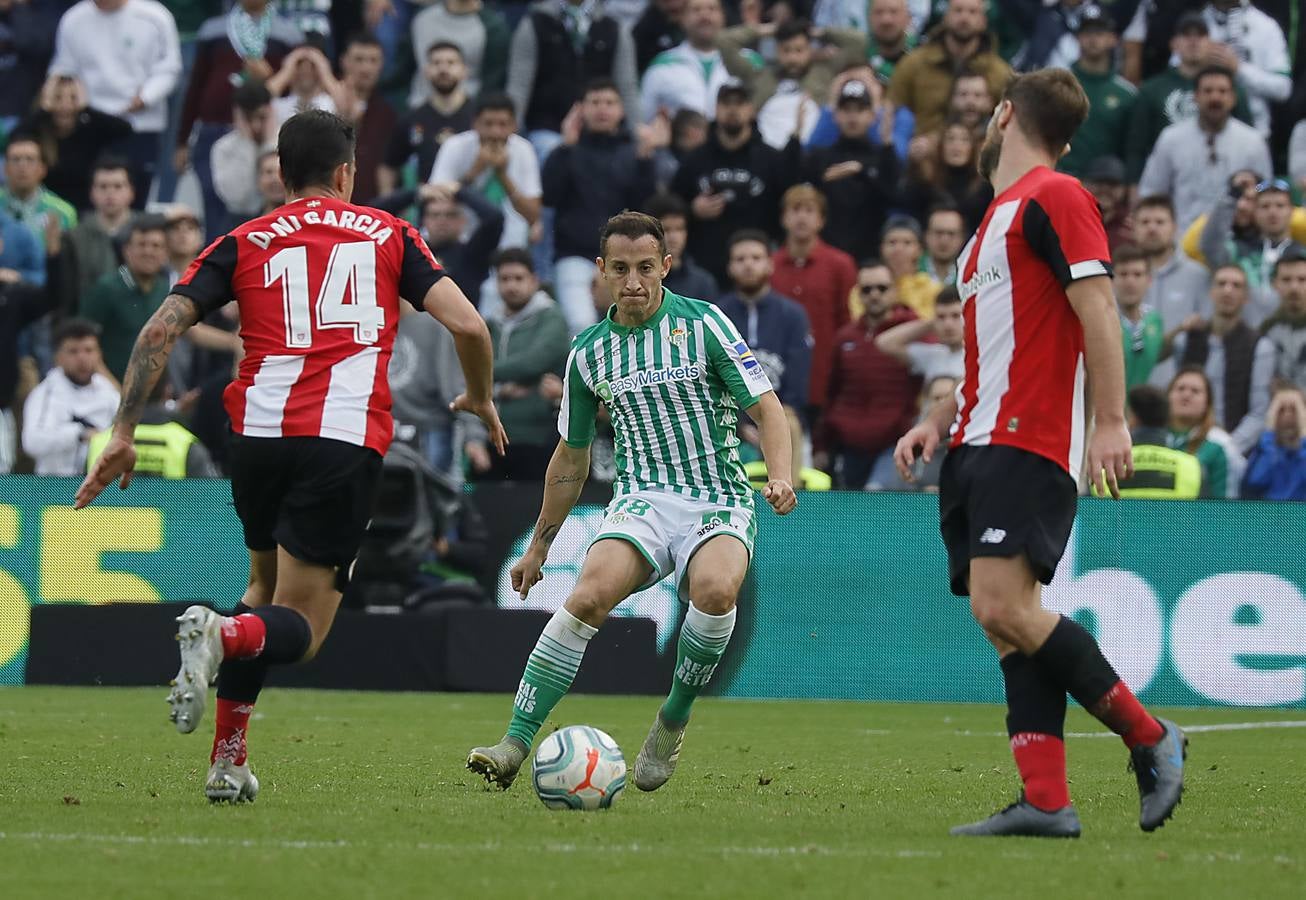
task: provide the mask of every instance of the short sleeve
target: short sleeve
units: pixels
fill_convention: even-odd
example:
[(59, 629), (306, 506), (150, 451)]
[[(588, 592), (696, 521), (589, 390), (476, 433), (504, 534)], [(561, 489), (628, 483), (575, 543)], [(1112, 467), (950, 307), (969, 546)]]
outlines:
[(402, 223), (402, 245), (403, 255), (400, 269), (399, 290), (400, 296), (420, 312), (424, 310), (425, 298), (428, 292), (446, 273), (435, 259), (425, 242), (409, 223)]
[(582, 374), (579, 348), (572, 348), (565, 367), (563, 396), (558, 423), (559, 435), (568, 446), (578, 449), (589, 446), (594, 437), (597, 408), (597, 399)]
[(703, 318), (709, 332), (706, 337), (707, 351), (712, 370), (720, 377), (732, 396), (741, 408), (749, 408), (764, 394), (774, 389), (765, 371), (727, 316), (714, 308)]
[(511, 156), (509, 162), (509, 174), (522, 197), (530, 199), (541, 197), (543, 192), (540, 165), (531, 145), (523, 138), (520, 143), (510, 142), (510, 151), (519, 147)]
[(914, 342), (907, 345), (905, 351), (911, 372), (916, 375), (923, 375), (935, 360), (940, 345), (921, 342)]
[(1096, 276), (1111, 274), (1110, 251), (1101, 213), (1093, 196), (1078, 183), (1067, 180), (1029, 200), (1024, 213), (1023, 234), (1033, 253), (1049, 265), (1063, 288), (1074, 281)]
[(215, 240), (194, 260), (176, 284), (172, 287), (171, 292), (191, 299), (199, 309), (201, 319), (223, 306), (234, 298), (232, 281), (238, 259), (238, 243), (234, 236), (227, 234)]

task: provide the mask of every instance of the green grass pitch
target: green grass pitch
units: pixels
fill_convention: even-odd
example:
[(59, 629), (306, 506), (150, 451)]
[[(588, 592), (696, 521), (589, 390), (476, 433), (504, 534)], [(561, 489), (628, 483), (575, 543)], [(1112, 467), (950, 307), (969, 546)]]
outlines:
[[(1125, 751), (1116, 738), (1068, 737), (1072, 789), (1086, 833), (1080, 841), (966, 840), (947, 837), (947, 826), (982, 816), (1013, 798), (1018, 788), (997, 707), (701, 700), (674, 780), (653, 795), (629, 788), (610, 813), (552, 812), (537, 802), (526, 775), (507, 793), (489, 789), (461, 767), (468, 747), (500, 736), (511, 699), (502, 696), (344, 693), (276, 690), (265, 693), (251, 731), (251, 759), (263, 789), (254, 805), (211, 807), (200, 793), (211, 734), (209, 720), (192, 736), (178, 736), (166, 722), (163, 690), (17, 688), (0, 690), (0, 896), (7, 898), (169, 898), (638, 897), (1057, 897), (1300, 898), (1306, 894), (1306, 729), (1290, 727), (1194, 732), (1186, 794), (1175, 819), (1150, 836), (1137, 829), (1137, 798)], [(657, 705), (655, 698), (574, 697), (563, 700), (555, 724), (590, 723), (611, 732), (632, 760)], [(1174, 710), (1176, 721), (1191, 726), (1303, 719), (1302, 711)], [(1067, 730), (1097, 733), (1098, 725), (1075, 708)]]

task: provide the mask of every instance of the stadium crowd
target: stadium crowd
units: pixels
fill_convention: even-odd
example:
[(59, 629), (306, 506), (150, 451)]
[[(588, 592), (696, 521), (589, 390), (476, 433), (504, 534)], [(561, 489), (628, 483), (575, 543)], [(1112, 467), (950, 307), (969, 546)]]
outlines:
[[(114, 412), (124, 365), (139, 329), (210, 238), (285, 201), (275, 153), (278, 126), (299, 109), (329, 108), (358, 125), (356, 201), (406, 215), (489, 322), (495, 344), (497, 396), (512, 444), (504, 459), (491, 454), (477, 425), (448, 414), (461, 379), (451, 339), (427, 316), (403, 316), (390, 369), (399, 438), (455, 479), (540, 479), (551, 454), (569, 339), (605, 313), (594, 262), (600, 225), (621, 209), (643, 209), (662, 220), (673, 261), (667, 289), (720, 304), (765, 367), (790, 417), (804, 487), (910, 490), (937, 484), (938, 459), (910, 486), (895, 474), (889, 454), (897, 438), (961, 379), (963, 326), (955, 260), (993, 197), (975, 166), (986, 123), (1012, 72), (1068, 66), (1091, 98), (1091, 115), (1060, 164), (1098, 198), (1110, 240), (1136, 443), (1164, 451), (1142, 457), (1170, 475), (1162, 495), (1306, 500), (1306, 210), (1296, 205), (1306, 186), (1306, 83), (1296, 5), (1278, 0), (728, 0), (236, 0), (0, 0), (0, 471), (82, 474)], [(231, 305), (184, 337), (139, 436), (142, 469), (171, 477), (221, 474), (227, 428), (220, 395), (242, 353)], [(594, 477), (612, 479), (611, 434), (596, 441)], [(755, 428), (740, 430), (750, 472), (760, 464)]]

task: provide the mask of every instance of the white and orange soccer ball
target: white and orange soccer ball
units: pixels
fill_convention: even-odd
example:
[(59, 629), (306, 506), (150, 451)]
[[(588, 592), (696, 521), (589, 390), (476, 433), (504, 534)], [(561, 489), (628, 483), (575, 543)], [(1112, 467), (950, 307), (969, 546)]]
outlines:
[(533, 781), (538, 797), (550, 809), (596, 810), (610, 808), (626, 785), (626, 764), (621, 749), (606, 732), (587, 725), (576, 725), (563, 728), (548, 736), (540, 745), (535, 754), (533, 764)]

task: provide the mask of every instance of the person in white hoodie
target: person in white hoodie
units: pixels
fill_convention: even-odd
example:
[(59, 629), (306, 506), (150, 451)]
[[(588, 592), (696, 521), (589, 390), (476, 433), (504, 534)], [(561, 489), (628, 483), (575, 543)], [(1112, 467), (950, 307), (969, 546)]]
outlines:
[(22, 448), (34, 460), (36, 475), (80, 476), (85, 473), (88, 443), (93, 435), (111, 425), (120, 399), (119, 391), (112, 381), (98, 370), (102, 368), (97, 326), (86, 320), (73, 318), (64, 321), (54, 332), (55, 364), (44, 379), (27, 397), (23, 409)]
[(682, 43), (655, 56), (644, 74), (641, 87), (640, 108), (645, 120), (651, 121), (662, 113), (670, 118), (683, 109), (689, 109), (713, 118), (718, 90), (730, 78), (721, 53), (717, 48), (717, 39), (724, 25), (724, 14), (719, 0), (688, 0), (680, 23), (687, 37)]

